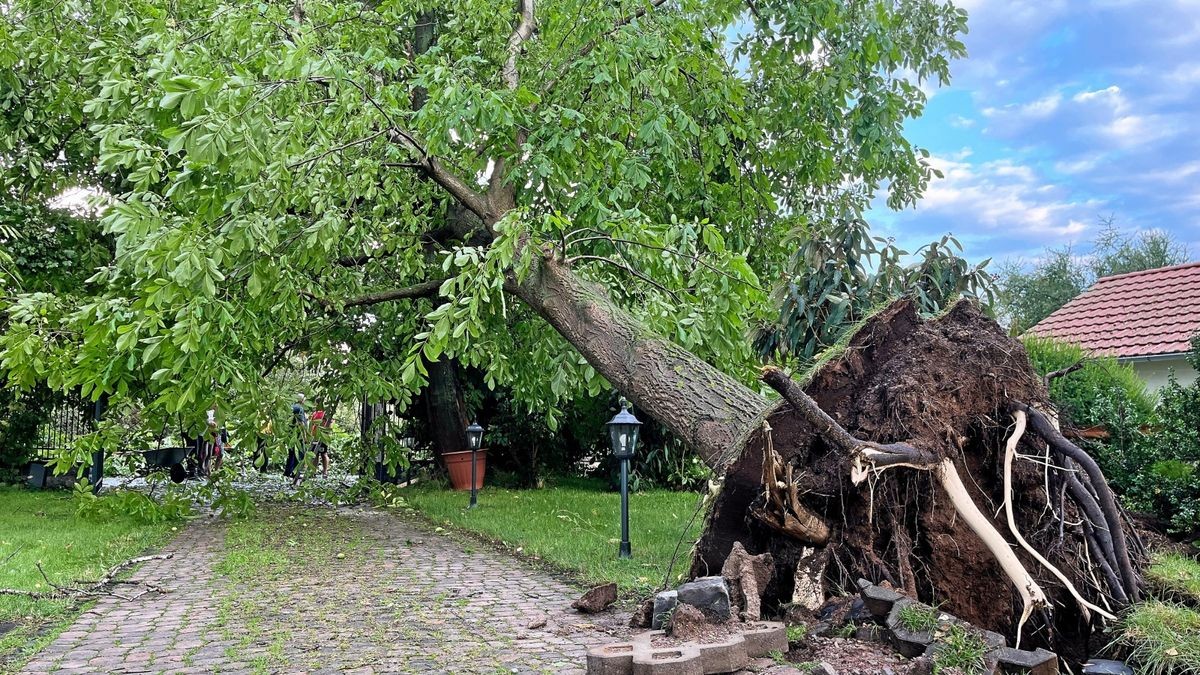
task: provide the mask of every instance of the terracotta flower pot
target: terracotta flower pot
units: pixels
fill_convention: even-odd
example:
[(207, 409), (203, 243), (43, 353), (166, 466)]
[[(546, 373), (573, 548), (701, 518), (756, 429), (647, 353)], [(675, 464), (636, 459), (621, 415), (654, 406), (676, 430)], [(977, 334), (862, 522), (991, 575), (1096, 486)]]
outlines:
[[(461, 491), (471, 489), (471, 459), (472, 453), (468, 451), (444, 453), (442, 457), (449, 473), (453, 489)], [(476, 489), (483, 488), (487, 454), (486, 449), (477, 450)]]

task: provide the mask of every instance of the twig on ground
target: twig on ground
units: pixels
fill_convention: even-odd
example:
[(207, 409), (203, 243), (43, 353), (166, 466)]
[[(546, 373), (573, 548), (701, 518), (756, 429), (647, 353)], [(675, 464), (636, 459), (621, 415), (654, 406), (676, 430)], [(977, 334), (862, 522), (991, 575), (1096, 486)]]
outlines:
[[(89, 584), (69, 585), (60, 585), (50, 581), (40, 563), (35, 564), (42, 577), (52, 590), (45, 592), (6, 588), (0, 588), (0, 595), (18, 596), (41, 600), (58, 600), (67, 599), (79, 601), (100, 596), (109, 595), (125, 600), (135, 600), (150, 592), (167, 593), (167, 590), (150, 582), (125, 580), (115, 580), (116, 576), (130, 567), (152, 560), (165, 560), (173, 557), (173, 553), (137, 557), (127, 560), (112, 567), (97, 581)], [(126, 596), (115, 592), (111, 587), (118, 584), (141, 585), (148, 590), (133, 596)]]

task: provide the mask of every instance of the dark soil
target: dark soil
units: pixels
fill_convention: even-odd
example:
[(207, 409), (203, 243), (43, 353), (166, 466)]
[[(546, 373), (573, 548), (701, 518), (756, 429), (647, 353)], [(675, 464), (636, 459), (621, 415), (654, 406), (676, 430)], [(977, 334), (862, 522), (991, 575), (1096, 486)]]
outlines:
[[(910, 302), (898, 302), (876, 316), (854, 335), (844, 352), (811, 375), (804, 388), (826, 412), (856, 437), (881, 443), (902, 442), (953, 459), (977, 505), (1008, 538), (1002, 509), (1003, 451), (1012, 421), (1006, 407), (1014, 400), (1045, 407), (1048, 397), (1021, 344), (983, 315), (976, 304), (963, 301), (937, 320), (922, 321)], [(849, 481), (851, 457), (814, 435), (808, 422), (783, 402), (768, 416), (775, 450), (797, 470), (802, 500), (833, 528), (832, 559), (826, 570), (827, 592), (853, 593), (856, 578), (884, 582), (975, 624), (1013, 637), (1021, 602), (991, 554), (957, 514), (930, 472), (896, 467), (857, 487)], [(761, 493), (763, 432), (757, 431), (726, 475), (724, 487), (713, 508), (693, 562), (693, 575), (707, 575), (719, 570), (734, 541), (741, 541), (751, 554), (771, 552), (776, 572), (764, 595), (764, 610), (778, 612), (791, 598), (795, 566), (804, 543), (772, 531), (746, 514)], [(1060, 541), (1057, 523), (1049, 519), (1041, 467), (1021, 460), (1014, 465), (1014, 508), (1024, 536), (1084, 589), (1084, 542), (1081, 531), (1067, 526)], [(1023, 646), (1041, 645), (1079, 656), (1089, 650), (1088, 633), (1064, 588), (1022, 551), (1017, 551), (1029, 571), (1038, 579), (1056, 607), (1052, 621), (1037, 616), (1027, 628)], [(1025, 455), (1044, 453), (1027, 434), (1019, 449)]]
[(891, 670), (894, 675), (909, 675), (915, 670), (920, 670), (920, 664), (899, 655), (887, 644), (836, 637), (829, 638), (811, 637), (787, 653), (787, 660), (797, 663), (828, 663), (839, 673), (883, 673), (885, 668)]

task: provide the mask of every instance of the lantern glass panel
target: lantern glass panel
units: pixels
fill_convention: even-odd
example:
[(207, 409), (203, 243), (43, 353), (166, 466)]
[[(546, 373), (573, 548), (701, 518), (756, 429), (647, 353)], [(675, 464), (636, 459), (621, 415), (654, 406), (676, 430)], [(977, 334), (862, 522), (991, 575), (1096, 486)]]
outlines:
[(468, 443), (469, 450), (479, 450), (484, 429), (477, 423), (473, 423), (467, 427), (466, 432)]

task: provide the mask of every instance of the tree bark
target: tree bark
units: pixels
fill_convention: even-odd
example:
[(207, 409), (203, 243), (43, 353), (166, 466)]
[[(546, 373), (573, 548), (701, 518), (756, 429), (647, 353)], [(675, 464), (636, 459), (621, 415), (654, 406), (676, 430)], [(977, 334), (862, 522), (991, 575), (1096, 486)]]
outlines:
[(683, 348), (648, 331), (635, 317), (611, 301), (604, 290), (576, 275), (569, 267), (550, 257), (535, 260), (528, 276), (523, 281), (510, 280), (507, 288), (554, 327), (595, 368), (640, 409), (660, 422), (698, 452), (704, 461), (719, 474), (737, 458), (751, 431), (761, 423), (771, 406), (765, 398)]
[(435, 447), (439, 455), (451, 452), (464, 451), (468, 449), (465, 429), (468, 423), (465, 407), (457, 381), (455, 361), (444, 358), (439, 361), (428, 363), (429, 380), (426, 392), (426, 411)]

